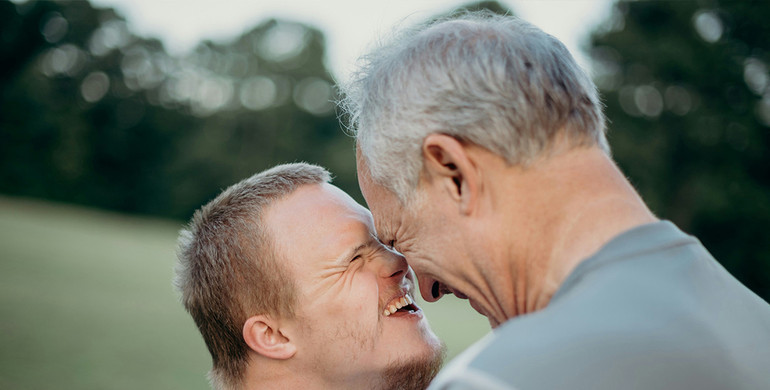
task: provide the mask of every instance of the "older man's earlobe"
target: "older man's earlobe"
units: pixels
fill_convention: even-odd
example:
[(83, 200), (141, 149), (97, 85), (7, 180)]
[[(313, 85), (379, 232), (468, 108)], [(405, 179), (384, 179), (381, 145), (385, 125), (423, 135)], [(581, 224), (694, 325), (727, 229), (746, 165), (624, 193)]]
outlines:
[(283, 360), (291, 358), (296, 352), (296, 346), (282, 330), (279, 326), (279, 322), (263, 315), (257, 315), (247, 319), (243, 327), (243, 338), (250, 349), (261, 355), (272, 359)]
[(443, 134), (430, 134), (424, 139), (422, 148), (424, 161), (424, 167), (427, 172), (428, 181), (434, 185), (440, 185), (453, 200), (457, 202), (461, 213), (469, 214), (474, 207), (480, 186), (480, 174), (472, 157), (468, 152), (468, 147), (454, 137)]

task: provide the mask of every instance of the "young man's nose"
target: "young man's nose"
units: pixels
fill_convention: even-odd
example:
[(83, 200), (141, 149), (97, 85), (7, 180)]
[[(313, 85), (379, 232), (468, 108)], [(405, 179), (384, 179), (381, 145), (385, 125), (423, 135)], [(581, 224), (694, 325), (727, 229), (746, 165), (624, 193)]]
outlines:
[(382, 277), (389, 278), (396, 278), (400, 279), (405, 278), (408, 274), (408, 265), (403, 256), (390, 252), (383, 256), (381, 261), (382, 263), (380, 273)]

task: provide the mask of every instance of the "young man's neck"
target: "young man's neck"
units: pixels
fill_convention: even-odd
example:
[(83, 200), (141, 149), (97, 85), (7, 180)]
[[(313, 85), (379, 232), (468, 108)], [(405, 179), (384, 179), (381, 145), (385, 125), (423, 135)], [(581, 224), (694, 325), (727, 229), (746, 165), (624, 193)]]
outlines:
[(292, 389), (311, 390), (344, 389), (375, 388), (376, 383), (361, 377), (359, 381), (329, 381), (304, 369), (294, 369), (288, 365), (274, 364), (268, 364), (272, 367), (264, 367), (260, 370), (247, 370), (242, 387), (243, 390), (271, 390)]

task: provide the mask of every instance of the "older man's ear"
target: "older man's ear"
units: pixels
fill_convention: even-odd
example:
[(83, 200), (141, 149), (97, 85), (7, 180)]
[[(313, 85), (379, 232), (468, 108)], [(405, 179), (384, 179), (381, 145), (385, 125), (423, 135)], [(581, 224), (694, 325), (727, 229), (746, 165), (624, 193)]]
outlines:
[(460, 213), (466, 215), (470, 214), (475, 206), (482, 185), (480, 168), (468, 146), (451, 136), (443, 134), (430, 134), (424, 139), (422, 148), (424, 161), (424, 168), (426, 172), (426, 184), (438, 189), (457, 203)]
[(280, 321), (274, 319), (264, 315), (256, 315), (247, 319), (243, 327), (243, 338), (247, 345), (255, 352), (265, 357), (278, 360), (284, 360), (293, 357), (296, 352), (296, 346), (288, 336), (285, 330), (280, 327)]

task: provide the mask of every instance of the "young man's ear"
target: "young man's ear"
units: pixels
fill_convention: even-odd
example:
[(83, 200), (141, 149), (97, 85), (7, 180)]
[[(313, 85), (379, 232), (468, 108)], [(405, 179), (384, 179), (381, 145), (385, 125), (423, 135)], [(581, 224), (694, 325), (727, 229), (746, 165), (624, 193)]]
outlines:
[(279, 326), (279, 322), (265, 315), (256, 315), (247, 319), (243, 327), (243, 338), (250, 349), (263, 356), (274, 359), (283, 360), (291, 358), (296, 352), (296, 346)]
[(473, 159), (469, 154), (467, 146), (452, 136), (434, 133), (427, 136), (423, 142), (422, 149), (425, 169), (430, 182), (441, 186), (452, 199), (457, 202), (461, 212), (465, 214), (470, 212), (478, 195), (479, 183), (479, 173)]

